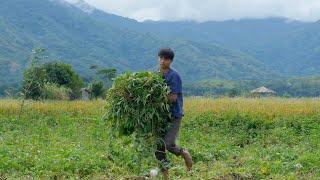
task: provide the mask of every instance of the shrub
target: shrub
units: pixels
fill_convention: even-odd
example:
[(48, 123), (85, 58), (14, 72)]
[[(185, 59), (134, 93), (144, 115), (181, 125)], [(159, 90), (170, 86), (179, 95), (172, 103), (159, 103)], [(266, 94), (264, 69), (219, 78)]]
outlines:
[(62, 86), (58, 86), (57, 84), (46, 83), (44, 86), (43, 91), (43, 99), (60, 100), (68, 100), (70, 99), (70, 95), (72, 92), (72, 90), (68, 88)]
[(141, 142), (150, 147), (155, 148), (157, 140), (163, 135), (167, 127), (167, 122), (170, 116), (169, 102), (167, 100), (167, 96), (169, 93), (169, 89), (164, 80), (159, 74), (148, 72), (141, 72), (137, 73), (126, 73), (116, 78), (114, 84), (108, 92), (107, 98), (108, 104), (108, 110), (107, 117), (114, 130), (120, 135), (124, 135), (128, 136), (134, 134), (138, 138), (143, 138)]

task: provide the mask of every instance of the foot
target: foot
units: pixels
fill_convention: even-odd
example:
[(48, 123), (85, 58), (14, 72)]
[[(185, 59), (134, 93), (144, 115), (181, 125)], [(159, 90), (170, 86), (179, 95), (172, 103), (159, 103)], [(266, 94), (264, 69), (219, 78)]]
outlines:
[(165, 180), (169, 180), (169, 171), (166, 169), (161, 171), (163, 176), (163, 179)]
[(181, 153), (181, 155), (183, 158), (185, 162), (186, 168), (187, 166), (187, 171), (191, 171), (193, 163), (192, 158), (190, 154), (187, 149), (183, 149)]

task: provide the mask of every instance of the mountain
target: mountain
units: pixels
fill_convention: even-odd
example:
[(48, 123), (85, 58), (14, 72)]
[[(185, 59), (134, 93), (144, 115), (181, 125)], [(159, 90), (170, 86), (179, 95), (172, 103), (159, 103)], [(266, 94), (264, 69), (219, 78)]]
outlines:
[(72, 4), (76, 7), (83, 11), (84, 12), (89, 13), (89, 14), (94, 12), (96, 9), (92, 6), (87, 3), (83, 0), (77, 0), (76, 2), (72, 3), (70, 4)]
[(183, 80), (189, 82), (204, 79), (216, 78), (229, 79), (266, 79), (270, 77), (279, 77), (280, 75), (258, 60), (239, 51), (232, 50), (228, 48), (224, 48), (212, 43), (208, 44), (181, 38), (170, 37), (164, 38), (152, 33), (135, 29), (121, 27), (114, 23), (138, 26), (141, 25), (135, 21), (110, 14), (94, 9), (80, 1), (76, 4), (72, 5), (61, 0), (9, 0), (11, 1), (0, 1), (0, 86), (10, 83), (17, 83), (21, 79), (23, 71), (27, 64), (32, 49), (39, 47), (47, 49), (49, 59), (54, 60), (59, 60), (71, 64), (79, 72), (81, 76), (86, 76), (90, 75), (89, 67), (93, 64), (100, 66), (117, 68), (120, 72), (127, 71), (136, 71), (150, 69), (154, 69), (157, 65), (157, 52), (160, 47), (164, 47), (171, 46), (176, 52), (177, 56), (174, 63), (177, 70), (181, 73)]
[(114, 15), (96, 12), (91, 15), (98, 19), (107, 21), (114, 26), (124, 29), (128, 29), (134, 31), (155, 34), (161, 38), (179, 38), (209, 45), (215, 45), (243, 52), (243, 53), (261, 61), (264, 64), (280, 74), (284, 77), (297, 77), (313, 75), (320, 75), (319, 47), (320, 41), (320, 21), (316, 22), (303, 22), (282, 18), (250, 19), (219, 21), (211, 21), (200, 23), (192, 21), (180, 21), (176, 22), (162, 21), (146, 21), (142, 23), (129, 19), (120, 17)]
[(190, 21), (171, 22), (161, 21), (145, 21), (139, 26), (135, 25), (133, 21), (130, 23), (118, 23), (110, 21), (115, 26), (136, 31), (156, 34), (160, 37), (165, 38), (179, 38), (210, 45), (214, 44), (226, 48), (240, 51), (247, 55), (259, 60), (264, 64), (280, 74), (284, 77), (297, 77), (313, 75), (320, 75), (320, 61), (318, 60), (320, 56), (319, 50), (320, 38), (320, 22), (302, 22), (281, 18), (268, 18), (266, 19), (250, 19), (219, 21), (210, 21), (201, 23)]

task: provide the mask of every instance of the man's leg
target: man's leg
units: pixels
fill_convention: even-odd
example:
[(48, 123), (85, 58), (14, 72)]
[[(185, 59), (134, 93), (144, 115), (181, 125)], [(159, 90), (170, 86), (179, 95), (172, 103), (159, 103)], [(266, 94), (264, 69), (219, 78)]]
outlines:
[(179, 131), (181, 123), (182, 118), (176, 118), (172, 120), (172, 123), (170, 127), (165, 135), (164, 140), (166, 147), (167, 150), (172, 153), (178, 156), (182, 154), (181, 153), (182, 149), (177, 145), (176, 146), (176, 141)]
[(180, 156), (180, 155), (184, 158), (186, 166), (188, 171), (191, 170), (193, 162), (192, 163), (192, 159), (188, 151), (187, 150), (180, 147), (176, 144), (176, 140), (178, 135), (181, 123), (182, 118), (174, 118), (171, 126), (167, 132), (164, 139), (166, 145), (166, 149), (170, 152), (178, 156)]
[(156, 158), (161, 162), (166, 163), (168, 163), (169, 162), (166, 157), (166, 150), (178, 156), (182, 154), (181, 153), (182, 149), (178, 146), (177, 146), (175, 142), (177, 137), (181, 122), (181, 118), (177, 119), (174, 119), (172, 122), (170, 127), (165, 134), (163, 138), (158, 143), (157, 151), (155, 153)]
[(164, 180), (170, 179), (169, 178), (169, 168), (168, 170), (169, 163), (168, 159), (166, 157), (166, 150), (176, 155), (181, 155), (181, 151), (182, 151), (180, 147), (176, 146), (175, 142), (179, 129), (181, 121), (181, 117), (180, 119), (174, 119), (170, 127), (165, 134), (163, 138), (158, 143), (158, 145), (155, 155), (157, 159), (161, 164), (161, 170)]
[(161, 164), (163, 166), (167, 165), (169, 162), (166, 157), (166, 149), (165, 144), (159, 143), (157, 149), (155, 153), (156, 158)]
[(157, 149), (155, 153), (155, 155), (160, 164), (161, 168), (161, 170), (163, 177), (164, 180), (168, 180), (169, 178), (169, 173), (168, 168), (169, 162), (166, 157), (166, 146), (164, 140), (163, 142), (159, 142)]

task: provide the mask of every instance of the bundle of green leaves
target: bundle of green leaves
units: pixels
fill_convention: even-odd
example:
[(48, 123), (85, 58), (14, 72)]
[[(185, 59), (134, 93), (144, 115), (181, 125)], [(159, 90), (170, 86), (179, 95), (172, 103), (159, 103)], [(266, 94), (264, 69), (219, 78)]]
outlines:
[(109, 90), (107, 95), (108, 109), (107, 117), (110, 121), (112, 125), (112, 129), (117, 131), (120, 135), (124, 135), (128, 136), (134, 133), (140, 137), (150, 138), (148, 137), (158, 138), (162, 136), (168, 125), (168, 120), (170, 116), (170, 108), (167, 96), (170, 91), (163, 78), (158, 73), (148, 72), (139, 72), (135, 73), (126, 73), (116, 78), (113, 85)]

